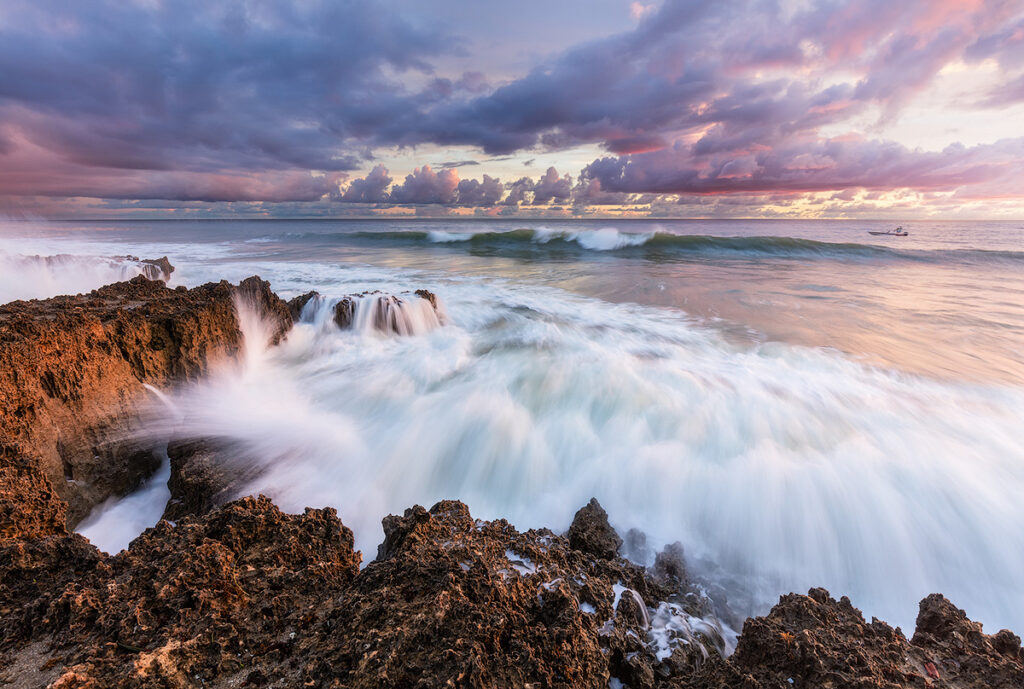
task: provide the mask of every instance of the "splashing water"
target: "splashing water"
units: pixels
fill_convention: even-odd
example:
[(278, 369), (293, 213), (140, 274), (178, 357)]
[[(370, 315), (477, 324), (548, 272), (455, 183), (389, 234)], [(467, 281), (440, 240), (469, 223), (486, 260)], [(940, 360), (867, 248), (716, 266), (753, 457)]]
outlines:
[[(245, 367), (217, 370), (208, 379), (177, 391), (173, 399), (185, 418), (151, 423), (154, 438), (212, 437), (258, 476), (237, 493), (266, 492), (288, 511), (333, 504), (365, 553), (375, 553), (383, 515), (444, 498), (460, 498), (481, 518), (506, 517), (519, 527), (566, 527), (577, 508), (596, 495), (619, 528), (640, 527), (656, 545), (682, 540), (693, 567), (705, 559), (716, 564), (710, 575), (750, 593), (752, 604), (742, 613), (761, 612), (781, 593), (820, 585), (850, 596), (866, 612), (911, 629), (918, 599), (939, 590), (988, 625), (1024, 628), (1024, 595), (1016, 579), (1024, 567), (1023, 505), (1024, 455), (1017, 434), (1024, 398), (1020, 388), (941, 382), (863, 366), (835, 352), (772, 343), (738, 347), (676, 312), (575, 297), (550, 289), (454, 281), (444, 289), (452, 323), (411, 337), (382, 337), (373, 328), (339, 329), (331, 322), (334, 298), (310, 303), (285, 342), (275, 348), (252, 347)], [(249, 340), (266, 342), (259, 319), (250, 312), (241, 318)]]
[(432, 299), (436, 301), (436, 297), (417, 294), (410, 298), (375, 293), (347, 296), (341, 299), (325, 300), (321, 298), (312, 299), (304, 308), (302, 319), (318, 323), (322, 328), (329, 316), (336, 319), (339, 312), (346, 326), (363, 335), (376, 334), (395, 334), (403, 336), (421, 335), (440, 327), (447, 318), (443, 305), (438, 301), (436, 308)]
[(21, 299), (34, 299), (87, 292), (107, 284), (127, 280), (140, 275), (145, 275), (151, 279), (164, 278), (155, 266), (142, 263), (129, 257), (105, 257), (61, 254), (45, 256), (15, 254), (0, 250), (0, 304)]

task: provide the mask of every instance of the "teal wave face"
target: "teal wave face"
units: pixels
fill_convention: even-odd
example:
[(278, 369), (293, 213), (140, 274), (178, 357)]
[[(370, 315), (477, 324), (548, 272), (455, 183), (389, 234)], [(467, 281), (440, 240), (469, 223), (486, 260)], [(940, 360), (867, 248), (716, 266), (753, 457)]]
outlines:
[(368, 231), (287, 235), (287, 240), (306, 240), (339, 244), (430, 247), (440, 250), (465, 251), (484, 251), (501, 255), (526, 255), (535, 259), (570, 255), (583, 256), (590, 252), (663, 260), (674, 258), (682, 260), (703, 255), (737, 259), (756, 258), (903, 261), (937, 263), (1024, 262), (1024, 252), (974, 249), (902, 249), (852, 242), (832, 242), (784, 236), (738, 236), (686, 235), (663, 232), (624, 232), (611, 228), (595, 230), (571, 231), (521, 228), (501, 231), (464, 232), (446, 230)]

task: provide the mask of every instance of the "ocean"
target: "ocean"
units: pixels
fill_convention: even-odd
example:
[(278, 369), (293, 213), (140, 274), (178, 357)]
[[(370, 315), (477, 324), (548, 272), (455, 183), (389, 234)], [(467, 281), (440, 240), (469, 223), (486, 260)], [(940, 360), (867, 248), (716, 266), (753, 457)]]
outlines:
[[(872, 615), (911, 630), (920, 598), (941, 591), (989, 631), (1024, 628), (1024, 439), (1024, 222), (904, 222), (909, 237), (869, 236), (894, 225), (878, 221), (758, 221), (381, 219), (359, 220), (95, 221), (0, 224), (0, 301), (85, 291), (135, 274), (138, 268), (110, 256), (170, 257), (174, 286), (259, 275), (286, 299), (314, 289), (321, 293), (283, 344), (267, 349), (258, 318), (247, 313), (245, 365), (216, 369), (206, 380), (154, 396), (152, 438), (213, 437), (231, 449), (241, 471), (251, 478), (242, 492), (265, 492), (287, 511), (334, 505), (368, 561), (382, 538), (381, 517), (444, 498), (462, 499), (478, 519), (506, 518), (519, 528), (566, 528), (577, 509), (596, 496), (621, 534), (636, 528), (647, 540), (628, 554), (643, 563), (666, 543), (682, 542), (693, 575), (725, 591), (739, 614), (763, 613), (784, 593), (821, 585)], [(328, 315), (334, 299), (372, 289), (397, 294), (433, 290), (447, 315), (443, 325), (402, 337), (335, 329)], [(114, 553), (158, 519), (168, 495), (166, 466), (136, 493), (100, 507), (79, 529), (102, 548)]]

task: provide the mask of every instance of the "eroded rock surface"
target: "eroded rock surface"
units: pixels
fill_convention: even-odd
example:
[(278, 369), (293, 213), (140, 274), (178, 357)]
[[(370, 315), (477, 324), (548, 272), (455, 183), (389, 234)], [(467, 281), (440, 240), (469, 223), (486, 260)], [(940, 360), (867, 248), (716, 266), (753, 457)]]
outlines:
[[(32, 462), (67, 506), (67, 520), (72, 526), (105, 497), (127, 493), (160, 464), (149, 448), (129, 439), (137, 428), (139, 407), (150, 395), (143, 384), (161, 387), (202, 375), (210, 362), (236, 356), (243, 341), (235, 306), (236, 297), (244, 299), (270, 315), (277, 324), (276, 339), (292, 324), (286, 306), (260, 278), (250, 278), (236, 287), (224, 282), (189, 289), (172, 289), (142, 276), (81, 295), (10, 303), (0, 307), (0, 423), (0, 443), (20, 450), (19, 463)], [(10, 450), (1, 458), (5, 482), (13, 481)], [(21, 499), (20, 491), (7, 491), (0, 500)], [(22, 470), (17, 481), (28, 480)]]
[[(312, 686), (316, 687), (499, 686), (604, 687), (615, 677), (633, 686), (650, 686), (690, 674), (720, 649), (723, 641), (715, 629), (690, 627), (686, 601), (677, 592), (658, 586), (639, 565), (574, 549), (567, 539), (546, 530), (519, 532), (505, 521), (476, 521), (462, 502), (444, 501), (427, 510), (418, 506), (385, 520), (385, 541), (376, 560), (359, 572), (360, 555), (352, 550), (353, 538), (332, 510), (308, 510), (301, 516), (284, 515), (265, 498), (245, 498), (175, 524), (162, 520), (115, 557), (103, 556), (77, 536), (52, 537), (0, 566), (0, 584), (9, 609), (1, 619), (0, 664), (24, 665), (27, 657), (57, 671), (57, 687)], [(65, 575), (28, 587), (16, 583), (63, 558), (74, 564)]]
[(598, 556), (545, 529), (519, 532), (505, 521), (476, 521), (462, 502), (444, 501), (427, 510), (418, 506), (384, 520), (385, 537), (376, 559), (360, 571), (352, 536), (330, 508), (286, 516), (264, 497), (239, 500), (178, 522), (161, 521), (116, 557), (102, 555), (76, 534), (0, 546), (0, 666), (23, 669), (18, 679), (0, 670), (0, 686), (111, 687), (507, 687), (662, 687), (772, 689), (800, 688), (1021, 687), (1024, 675), (1019, 638), (1005, 631), (989, 636), (939, 594), (924, 599), (913, 641), (881, 621), (867, 622), (846, 598), (837, 601), (822, 589), (784, 596), (768, 616), (747, 620), (734, 655), (723, 657), (724, 639), (697, 593), (664, 585), (660, 576), (626, 560)]
[[(446, 501), (387, 517), (377, 559), (361, 569), (352, 534), (330, 508), (285, 515), (264, 496), (222, 503), (241, 476), (211, 441), (173, 444), (169, 518), (148, 530), (117, 556), (106, 555), (64, 526), (92, 500), (119, 491), (146, 462), (109, 442), (130, 430), (144, 383), (160, 385), (201, 375), (210, 361), (238, 352), (242, 338), (234, 301), (240, 299), (272, 317), (277, 341), (308, 300), (284, 304), (256, 277), (235, 288), (226, 283), (176, 291), (141, 278), (78, 296), (0, 306), (0, 356), (10, 364), (0, 372), (0, 687), (65, 689), (235, 687), (668, 687), (753, 689), (943, 687), (959, 689), (1024, 687), (1024, 658), (1019, 637), (1006, 630), (990, 635), (938, 593), (923, 600), (912, 640), (877, 619), (868, 623), (845, 597), (837, 601), (822, 589), (784, 596), (768, 615), (747, 620), (732, 657), (730, 634), (716, 619), (731, 619), (721, 600), (711, 601), (689, 575), (682, 543), (651, 554), (641, 533), (630, 534), (624, 549), (654, 563), (648, 570), (618, 556), (623, 544), (596, 499), (581, 509), (565, 537), (544, 529), (521, 533), (505, 521), (477, 521), (462, 502)], [(416, 295), (433, 311), (438, 306), (429, 293)]]
[(991, 636), (981, 633), (981, 625), (970, 620), (939, 593), (927, 597), (921, 602), (916, 632), (909, 642), (899, 629), (873, 618), (869, 623), (845, 596), (835, 601), (824, 588), (811, 589), (807, 595), (785, 594), (767, 616), (746, 620), (735, 654), (726, 661), (715, 659), (688, 681), (687, 687), (737, 687), (773, 689), (829, 687), (859, 689), (893, 689), (907, 687), (973, 689), (991, 688), (1008, 689), (1024, 686), (1024, 661), (1017, 636), (1005, 630)]

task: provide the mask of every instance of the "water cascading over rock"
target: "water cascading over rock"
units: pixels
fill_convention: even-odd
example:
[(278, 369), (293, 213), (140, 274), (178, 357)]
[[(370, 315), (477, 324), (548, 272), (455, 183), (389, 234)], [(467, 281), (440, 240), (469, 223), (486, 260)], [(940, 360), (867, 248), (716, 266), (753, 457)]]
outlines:
[(434, 293), (421, 289), (410, 294), (401, 296), (372, 291), (342, 297), (336, 301), (329, 300), (316, 292), (309, 292), (291, 300), (288, 304), (295, 320), (319, 320), (315, 315), (325, 309), (332, 309), (332, 321), (339, 329), (352, 330), (363, 334), (378, 333), (408, 336), (424, 334), (444, 325), (449, 320), (442, 304)]

